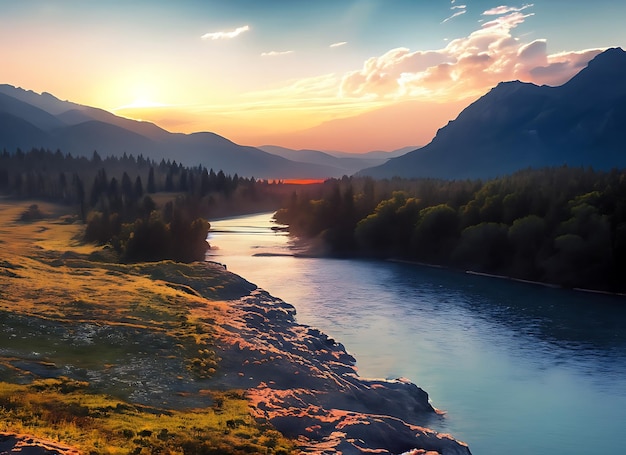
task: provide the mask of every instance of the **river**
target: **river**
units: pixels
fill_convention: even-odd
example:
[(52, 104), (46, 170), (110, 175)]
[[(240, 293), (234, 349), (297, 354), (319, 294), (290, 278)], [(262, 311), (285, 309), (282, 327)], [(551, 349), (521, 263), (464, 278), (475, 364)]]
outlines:
[(626, 298), (602, 296), (464, 274), (460, 272), (406, 264), (377, 261), (293, 257), (294, 245), (287, 233), (272, 231), (271, 212), (211, 222), (209, 259), (226, 264), (229, 269), (296, 307), (298, 323), (314, 326), (341, 342), (356, 357), (360, 376), (382, 378), (406, 377), (427, 391), (434, 406), (446, 412), (445, 417), (429, 425), (468, 443), (474, 455), (626, 453), (626, 440), (623, 435), (626, 424)]

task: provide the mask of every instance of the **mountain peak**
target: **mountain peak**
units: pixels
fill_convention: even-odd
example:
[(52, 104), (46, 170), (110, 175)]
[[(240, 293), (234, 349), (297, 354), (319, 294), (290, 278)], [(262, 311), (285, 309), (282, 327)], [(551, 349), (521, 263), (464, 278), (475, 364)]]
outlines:
[(395, 175), (405, 177), (467, 178), (489, 178), (529, 167), (558, 166), (564, 164), (575, 166), (592, 166), (597, 169), (626, 168), (626, 156), (623, 152), (626, 141), (626, 131), (623, 127), (626, 122), (626, 52), (620, 48), (611, 48), (597, 55), (576, 75), (565, 84), (559, 87), (539, 86), (518, 81), (502, 82), (462, 111), (456, 119), (438, 131), (436, 137), (425, 147), (391, 160), (382, 166), (364, 170), (360, 174), (389, 178)]
[(48, 92), (42, 92), (41, 95), (44, 99), (45, 98), (51, 99), (57, 101), (61, 101), (61, 100), (52, 94)]
[(615, 63), (618, 62), (622, 62), (626, 61), (626, 52), (620, 47), (615, 47), (613, 48), (608, 48), (603, 52), (599, 54), (590, 61), (588, 66), (595, 65), (601, 62), (611, 62)]
[(528, 89), (537, 87), (535, 83), (522, 82), (518, 80), (513, 81), (501, 82), (496, 85), (497, 86), (493, 88), (489, 91), (496, 94), (502, 96), (507, 96), (517, 92), (528, 90)]
[(619, 47), (610, 48), (599, 54), (589, 61), (586, 68), (579, 73), (579, 75), (587, 71), (599, 72), (616, 75), (621, 75), (626, 72), (626, 51)]
[[(626, 52), (619, 47), (608, 49), (598, 55), (588, 62), (587, 66), (561, 87), (577, 92), (582, 89), (590, 90), (594, 93), (599, 93), (605, 91), (610, 87), (612, 91), (617, 90), (626, 93)], [(614, 91), (611, 96), (616, 94)]]

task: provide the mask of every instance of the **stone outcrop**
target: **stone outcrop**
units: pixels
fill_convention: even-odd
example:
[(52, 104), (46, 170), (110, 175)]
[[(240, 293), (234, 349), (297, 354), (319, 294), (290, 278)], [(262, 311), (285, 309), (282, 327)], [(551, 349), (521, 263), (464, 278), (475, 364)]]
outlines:
[(18, 434), (12, 433), (0, 432), (0, 454), (7, 455), (11, 454), (32, 455), (81, 455), (77, 449), (66, 446), (57, 442), (33, 437), (29, 435)]
[(467, 445), (454, 439), (449, 435), (437, 433), (427, 428), (428, 422), (441, 417), (429, 402), (427, 393), (407, 380), (371, 380), (359, 378), (355, 366), (355, 359), (347, 353), (343, 346), (316, 329), (296, 324), (294, 307), (258, 289), (246, 296), (231, 302), (229, 323), (221, 327), (219, 352), (222, 359), (220, 372), (215, 379), (223, 386), (248, 388), (253, 413), (256, 418), (268, 421), (287, 436), (299, 439), (303, 453), (329, 454), (333, 453), (352, 454), (374, 453), (383, 454), (399, 454), (403, 452), (441, 454), (470, 454)]

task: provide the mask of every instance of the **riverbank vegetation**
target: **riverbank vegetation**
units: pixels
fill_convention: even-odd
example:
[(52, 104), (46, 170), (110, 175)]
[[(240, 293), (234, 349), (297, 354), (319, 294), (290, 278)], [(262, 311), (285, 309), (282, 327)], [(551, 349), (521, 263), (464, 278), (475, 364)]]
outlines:
[(69, 445), (84, 454), (204, 454), (293, 453), (293, 444), (270, 426), (251, 417), (247, 391), (222, 381), (225, 370), (218, 342), (223, 325), (233, 323), (228, 300), (246, 296), (254, 286), (220, 266), (206, 262), (187, 264), (170, 261), (134, 264), (121, 264), (107, 260), (108, 248), (85, 243), (78, 237), (83, 228), (76, 215), (66, 214), (67, 207), (43, 202), (21, 204), (4, 199), (0, 201), (0, 242), (3, 251), (0, 267), (0, 432), (28, 435)]
[(626, 292), (626, 171), (603, 172), (580, 168), (562, 167), (536, 170), (524, 170), (513, 175), (487, 181), (402, 180), (398, 179), (375, 181), (369, 178), (347, 178), (327, 181), (323, 187), (313, 192), (293, 194), (289, 203), (276, 214), (277, 222), (288, 224), (292, 233), (305, 239), (314, 240), (324, 254), (350, 256), (392, 257), (515, 277), (521, 279), (614, 292)]
[(201, 166), (187, 167), (170, 160), (157, 163), (142, 156), (102, 157), (95, 151), (90, 159), (41, 149), (24, 152), (18, 149), (15, 153), (3, 152), (0, 156), (0, 193), (21, 199), (37, 199), (73, 206), (86, 225), (84, 240), (101, 244), (109, 243), (123, 262), (152, 261), (167, 259), (187, 262), (204, 259), (208, 246), (206, 239), (209, 227), (207, 219), (257, 211), (278, 209), (288, 191), (288, 185), (230, 175)]
[(292, 445), (278, 432), (269, 427), (259, 426), (250, 415), (248, 401), (241, 391), (211, 392), (214, 404), (206, 409), (170, 410), (132, 404), (105, 395), (90, 393), (88, 383), (62, 377), (50, 379), (38, 379), (27, 385), (0, 382), (0, 431), (22, 434), (35, 434), (39, 437), (68, 444), (87, 454), (234, 454), (265, 453), (286, 454), (292, 452)]

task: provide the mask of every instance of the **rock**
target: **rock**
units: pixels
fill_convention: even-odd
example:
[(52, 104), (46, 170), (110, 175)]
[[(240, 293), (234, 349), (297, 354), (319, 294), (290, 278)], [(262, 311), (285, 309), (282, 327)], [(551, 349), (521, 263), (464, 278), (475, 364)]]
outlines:
[(69, 447), (53, 441), (37, 438), (29, 435), (0, 432), (0, 454), (43, 455), (81, 455), (77, 449)]
[(222, 359), (222, 386), (247, 388), (253, 414), (257, 419), (268, 421), (284, 434), (299, 441), (302, 453), (319, 454), (399, 454), (405, 452), (416, 454), (467, 455), (471, 453), (467, 445), (451, 437), (426, 428), (428, 422), (442, 417), (431, 405), (426, 392), (406, 379), (388, 380), (371, 380), (359, 378), (355, 366), (355, 359), (345, 351), (344, 347), (316, 329), (295, 323), (293, 307), (257, 288), (247, 296), (231, 302), (231, 318), (220, 335), (219, 354)]

